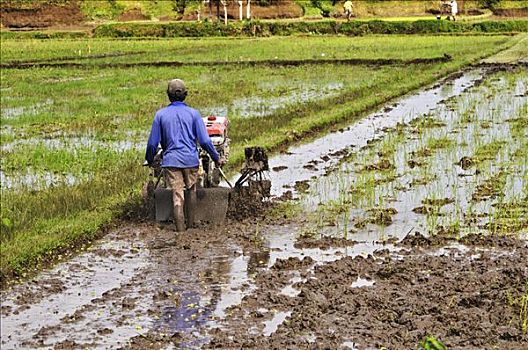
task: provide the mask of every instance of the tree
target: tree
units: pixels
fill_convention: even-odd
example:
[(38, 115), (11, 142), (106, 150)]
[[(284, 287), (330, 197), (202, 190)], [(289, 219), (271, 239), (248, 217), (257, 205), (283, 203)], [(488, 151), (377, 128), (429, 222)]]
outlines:
[(479, 3), (482, 8), (492, 9), (496, 7), (500, 2), (502, 0), (479, 0)]
[(246, 19), (251, 19), (251, 0), (247, 0), (246, 13)]
[(172, 6), (175, 12), (179, 14), (183, 15), (187, 4), (186, 2), (188, 1), (184, 0), (174, 0), (173, 6)]

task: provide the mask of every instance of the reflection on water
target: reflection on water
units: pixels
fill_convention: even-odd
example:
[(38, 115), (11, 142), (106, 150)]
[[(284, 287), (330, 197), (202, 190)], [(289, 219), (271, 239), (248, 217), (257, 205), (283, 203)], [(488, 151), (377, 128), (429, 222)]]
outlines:
[[(98, 335), (98, 330), (108, 328), (113, 330), (98, 341), (98, 345), (89, 348), (105, 349), (118, 347), (119, 343), (138, 334), (138, 329), (147, 326), (146, 319), (135, 315), (142, 314), (138, 310), (120, 309), (121, 301), (117, 304), (106, 303), (103, 298), (128, 283), (148, 264), (148, 252), (144, 249), (140, 240), (132, 241), (119, 240), (119, 232), (115, 232), (107, 237), (91, 250), (69, 260), (48, 271), (43, 272), (34, 280), (16, 286), (11, 290), (2, 291), (2, 308), (7, 307), (18, 310), (8, 315), (2, 314), (1, 331), (1, 348), (5, 349), (42, 347), (49, 348), (66, 339), (74, 340), (78, 343), (91, 343)], [(18, 299), (34, 294), (38, 295), (43, 293), (43, 297), (31, 303), (20, 303)], [(146, 299), (136, 303), (140, 309), (146, 309), (153, 301)], [(46, 296), (46, 291), (53, 291), (51, 282), (60, 282), (57, 292)], [(125, 296), (132, 299), (140, 298), (142, 294), (131, 291)], [(105, 255), (95, 254), (102, 248), (109, 252)], [(54, 332), (42, 332), (41, 329), (58, 329)], [(75, 319), (76, 311), (81, 313)], [(73, 318), (77, 322), (67, 322)]]

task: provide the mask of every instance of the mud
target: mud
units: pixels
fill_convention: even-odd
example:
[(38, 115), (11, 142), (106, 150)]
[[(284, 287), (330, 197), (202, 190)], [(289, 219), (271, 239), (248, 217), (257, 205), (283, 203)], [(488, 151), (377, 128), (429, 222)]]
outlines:
[(10, 28), (37, 28), (66, 25), (76, 25), (84, 22), (84, 16), (81, 11), (79, 6), (75, 2), (57, 5), (44, 2), (33, 4), (33, 8), (25, 8), (16, 3), (12, 4), (5, 2), (0, 11), (2, 26)]
[(204, 66), (208, 67), (223, 66), (245, 66), (256, 67), (260, 66), (283, 67), (310, 65), (336, 64), (341, 65), (366, 65), (379, 66), (390, 65), (429, 64), (447, 62), (452, 59), (442, 55), (442, 57), (426, 58), (420, 58), (408, 60), (398, 59), (313, 59), (291, 60), (274, 60), (240, 61), (225, 62), (227, 61), (199, 61), (183, 62), (179, 61), (135, 62), (107, 63), (101, 63), (93, 62), (89, 63), (67, 62), (59, 62), (47, 61), (49, 62), (34, 61), (1, 63), (0, 68), (24, 69), (49, 67), (62, 68), (120, 68), (143, 67), (183, 67)]
[(105, 58), (119, 57), (128, 56), (132, 56), (146, 54), (148, 51), (136, 51), (132, 52), (119, 52), (99, 54), (91, 54), (80, 56), (66, 56), (58, 57), (51, 59), (44, 59), (22, 60), (16, 60), (4, 61), (3, 64), (10, 65), (26, 65), (37, 64), (47, 62), (73, 61), (82, 60), (87, 60)]
[[(348, 257), (315, 268), (311, 277), (304, 283), (296, 286), (301, 290), (294, 300), (272, 302), (277, 309), (287, 307), (290, 313), (274, 333), (261, 333), (251, 332), (254, 326), (262, 329), (262, 316), (249, 313), (244, 318), (244, 326), (215, 332), (207, 348), (223, 347), (232, 348), (340, 348), (345, 343), (352, 343), (359, 349), (387, 347), (397, 349), (415, 348), (417, 343), (432, 333), (449, 348), (461, 348), (476, 349), (492, 347), (507, 349), (522, 348), (528, 344), (528, 336), (521, 331), (517, 302), (508, 299), (509, 292), (517, 300), (525, 291), (528, 274), (528, 267), (525, 260), (528, 249), (525, 245), (513, 250), (490, 252), (472, 248), (452, 248), (439, 252), (435, 250), (425, 250), (425, 254), (417, 254), (413, 251), (401, 251), (396, 257), (384, 250), (365, 257)], [(244, 300), (242, 307), (254, 308), (252, 300)]]
[(369, 171), (390, 170), (395, 168), (393, 164), (387, 159), (384, 158), (379, 160), (379, 162), (365, 166), (364, 171)]
[(475, 191), (472, 196), (472, 201), (479, 201), (491, 199), (496, 197), (502, 193), (503, 187), (505, 183), (505, 175), (503, 172), (499, 172), (483, 182), (479, 185), (477, 187)]
[(467, 170), (476, 164), (476, 161), (472, 158), (467, 156), (463, 156), (456, 164), (460, 166), (463, 170)]

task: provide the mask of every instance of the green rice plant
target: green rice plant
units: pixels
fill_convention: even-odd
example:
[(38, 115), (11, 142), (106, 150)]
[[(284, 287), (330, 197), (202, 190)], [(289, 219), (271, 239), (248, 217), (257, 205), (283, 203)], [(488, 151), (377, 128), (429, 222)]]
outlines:
[(519, 311), (519, 317), (521, 325), (521, 329), (523, 333), (524, 334), (528, 333), (528, 283), (525, 289), (525, 292), (521, 298), (520, 302)]
[(528, 334), (528, 281), (525, 286), (525, 291), (517, 298), (511, 291), (507, 291), (506, 296), (507, 301), (509, 306), (518, 310), (518, 323), (521, 330), (523, 334)]
[(479, 163), (489, 160), (493, 160), (496, 156), (499, 151), (507, 142), (503, 140), (496, 140), (489, 143), (480, 145), (476, 149), (474, 157), (475, 161)]
[(426, 147), (431, 150), (442, 149), (450, 147), (453, 145), (453, 141), (447, 136), (443, 136), (443, 137), (436, 138), (432, 138), (427, 141), (427, 145)]
[(432, 336), (428, 336), (423, 340), (422, 340), (419, 344), (420, 349), (427, 350), (446, 350), (446, 346), (439, 340), (436, 337)]
[(269, 216), (273, 218), (291, 219), (297, 216), (301, 211), (301, 206), (299, 202), (290, 200), (291, 201), (287, 201), (281, 202), (274, 204), (273, 208), (269, 212)]

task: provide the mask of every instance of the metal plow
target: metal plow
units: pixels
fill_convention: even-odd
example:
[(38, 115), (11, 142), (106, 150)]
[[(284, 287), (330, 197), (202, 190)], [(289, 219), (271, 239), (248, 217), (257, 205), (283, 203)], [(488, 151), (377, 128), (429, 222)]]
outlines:
[[(260, 147), (245, 148), (245, 160), (240, 176), (233, 187), (216, 186), (210, 181), (204, 181), (210, 175), (206, 169), (202, 170), (196, 189), (196, 205), (192, 207), (187, 199), (189, 195), (187, 190), (185, 196), (185, 207), (186, 221), (190, 217), (189, 212), (194, 211), (195, 223), (187, 223), (188, 227), (199, 225), (219, 225), (223, 223), (228, 213), (233, 212), (235, 218), (243, 216), (237, 211), (244, 211), (248, 205), (255, 205), (270, 197), (271, 181), (266, 178), (269, 170), (268, 158), (264, 149)], [(159, 222), (165, 222), (173, 219), (173, 210), (172, 191), (165, 182), (159, 165), (152, 168), (151, 178), (144, 188), (144, 198), (150, 202), (155, 220)], [(226, 183), (231, 185), (226, 178)]]

